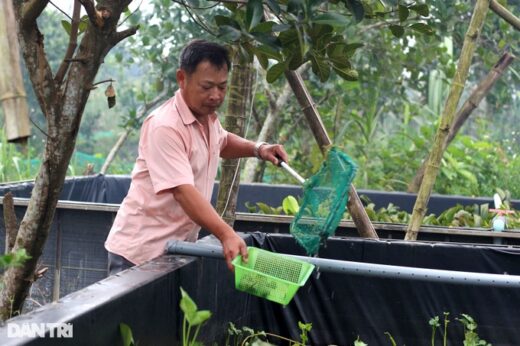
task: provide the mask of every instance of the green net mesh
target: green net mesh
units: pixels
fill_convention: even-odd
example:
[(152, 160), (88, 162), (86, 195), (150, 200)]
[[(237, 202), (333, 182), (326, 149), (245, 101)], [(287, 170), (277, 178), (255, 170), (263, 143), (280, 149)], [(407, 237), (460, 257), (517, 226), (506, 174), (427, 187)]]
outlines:
[(305, 181), (303, 189), (303, 200), (299, 210), (291, 224), (290, 231), (297, 241), (306, 251), (310, 255), (315, 255), (318, 251), (321, 242), (325, 240), (334, 233), (343, 215), (348, 199), (349, 188), (357, 170), (357, 166), (349, 156), (333, 146), (329, 151), (325, 160), (317, 173)]

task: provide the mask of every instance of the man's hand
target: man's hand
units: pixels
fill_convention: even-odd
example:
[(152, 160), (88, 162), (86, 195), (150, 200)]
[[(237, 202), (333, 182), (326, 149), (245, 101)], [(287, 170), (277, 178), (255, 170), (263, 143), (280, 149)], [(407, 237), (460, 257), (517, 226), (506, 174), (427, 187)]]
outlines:
[(231, 262), (234, 258), (240, 254), (245, 262), (247, 262), (248, 256), (247, 247), (243, 239), (234, 232), (228, 236), (225, 236), (221, 241), (223, 249), (223, 253), (228, 267), (231, 271), (234, 271), (234, 268)]
[(258, 149), (258, 153), (261, 159), (272, 162), (274, 165), (278, 165), (280, 163), (280, 159), (285, 162), (289, 161), (288, 160), (288, 156), (284, 149), (283, 145), (277, 144), (264, 144)]

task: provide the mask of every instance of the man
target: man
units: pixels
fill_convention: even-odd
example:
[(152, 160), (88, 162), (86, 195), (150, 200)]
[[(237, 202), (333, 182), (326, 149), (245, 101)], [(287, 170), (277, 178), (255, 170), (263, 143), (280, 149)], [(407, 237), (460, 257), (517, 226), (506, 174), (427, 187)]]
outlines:
[(220, 45), (202, 40), (194, 40), (181, 51), (180, 66), (176, 75), (179, 88), (175, 95), (148, 116), (142, 125), (137, 159), (132, 174), (132, 181), (127, 195), (121, 205), (105, 244), (109, 254), (109, 273), (113, 274), (132, 266), (141, 264), (163, 254), (166, 242), (171, 239), (195, 241), (202, 226), (220, 239), (228, 267), (232, 270), (231, 260), (240, 254), (247, 259), (246, 243), (223, 221), (210, 204), (211, 196), (219, 158), (257, 157), (278, 164), (278, 158), (287, 161), (287, 154), (281, 145), (272, 145), (265, 143), (255, 143), (223, 130), (215, 112), (223, 102), (226, 92), (230, 62), (227, 50)]

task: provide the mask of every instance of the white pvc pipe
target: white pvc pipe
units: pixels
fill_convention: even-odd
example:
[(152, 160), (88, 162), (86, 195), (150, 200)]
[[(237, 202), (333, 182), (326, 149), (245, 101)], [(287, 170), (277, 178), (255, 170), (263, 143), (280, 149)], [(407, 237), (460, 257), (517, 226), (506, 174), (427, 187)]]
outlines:
[[(414, 280), (431, 282), (502, 287), (511, 287), (520, 288), (520, 276), (471, 272), (455, 271), (388, 265), (327, 259), (312, 257), (299, 256), (284, 254), (284, 255), (308, 262), (314, 264), (322, 272), (327, 272), (396, 279)], [(222, 248), (218, 246), (196, 243), (177, 241), (169, 241), (166, 249), (168, 253), (223, 259)]]

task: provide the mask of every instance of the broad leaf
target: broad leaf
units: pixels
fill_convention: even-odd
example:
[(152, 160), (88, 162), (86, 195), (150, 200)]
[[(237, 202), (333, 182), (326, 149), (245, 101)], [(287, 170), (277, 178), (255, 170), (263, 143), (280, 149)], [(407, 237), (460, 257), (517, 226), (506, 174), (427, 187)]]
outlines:
[(434, 30), (429, 25), (422, 23), (415, 23), (411, 25), (410, 24), (410, 28), (414, 30), (422, 33), (428, 35), (432, 35), (434, 34)]
[(197, 312), (197, 306), (196, 304), (191, 298), (185, 290), (181, 287), (180, 289), (181, 293), (181, 296), (180, 307), (189, 323), (191, 324), (194, 319)]
[(364, 19), (365, 14), (365, 10), (361, 1), (357, 0), (344, 0), (346, 1), (346, 5), (353, 14), (357, 22), (359, 22)]
[(273, 27), (276, 23), (272, 21), (264, 21), (266, 22), (262, 22), (257, 25), (250, 30), (251, 33), (271, 33), (273, 29)]
[(357, 81), (358, 79), (358, 73), (356, 70), (347, 68), (343, 69), (344, 68), (340, 68), (335, 65), (333, 65), (333, 68), (336, 73), (341, 77), (348, 81)]
[(300, 67), (303, 63), (303, 57), (300, 50), (296, 49), (291, 52), (291, 53), (285, 62), (285, 63), (288, 67), (291, 70), (295, 70)]
[(344, 16), (337, 13), (332, 12), (328, 12), (317, 16), (312, 19), (313, 22), (319, 24), (326, 24), (334, 26), (345, 26), (349, 24), (348, 18)]
[(202, 311), (197, 311), (193, 320), (190, 324), (192, 326), (196, 326), (201, 324), (208, 320), (211, 316), (212, 315), (210, 311), (208, 310), (200, 310)]
[(220, 15), (216, 15), (214, 18), (216, 25), (220, 27), (221, 26), (225, 26), (225, 25), (233, 27), (237, 29), (240, 29), (240, 24), (234, 19), (227, 16)]
[(345, 52), (347, 56), (348, 57), (352, 57), (356, 50), (364, 46), (364, 44), (360, 43), (352, 43), (346, 45)]
[(278, 79), (284, 72), (286, 68), (286, 67), (285, 63), (278, 63), (269, 68), (266, 75), (266, 79), (268, 83), (272, 83)]
[(292, 28), (291, 29), (280, 32), (278, 38), (284, 47), (286, 47), (294, 43), (298, 43), (298, 35), (296, 29)]
[(252, 37), (257, 41), (269, 47), (274, 50), (278, 51), (282, 48), (278, 39), (275, 37), (271, 35), (263, 33), (251, 33)]
[(71, 31), (71, 23), (65, 20), (62, 20), (61, 22), (62, 26), (65, 30), (70, 37)]
[(398, 25), (390, 25), (389, 28), (394, 36), (398, 38), (401, 38), (404, 34), (404, 29), (402, 26)]
[(277, 0), (267, 0), (267, 4), (268, 6), (275, 15), (279, 15), (281, 11), (280, 7)]
[(420, 15), (425, 17), (429, 16), (429, 9), (427, 4), (416, 4), (418, 5), (414, 5), (410, 6), (410, 9), (416, 12)]
[(304, 7), (305, 4), (303, 0), (289, 0), (287, 6), (287, 12), (294, 14), (296, 16), (298, 16), (299, 12), (302, 11), (303, 11)]
[(270, 59), (281, 60), (282, 57), (281, 56), (279, 51), (275, 50), (268, 46), (264, 45), (260, 45), (256, 47), (255, 48), (255, 55), (257, 51), (264, 55), (268, 58)]
[(399, 18), (400, 22), (404, 22), (408, 17), (409, 16), (409, 12), (408, 8), (402, 5), (398, 5), (398, 10)]
[(231, 26), (227, 25), (222, 25), (224, 26), (219, 27), (219, 37), (224, 40), (229, 41), (236, 41), (240, 39), (241, 35), (241, 31)]
[(295, 215), (298, 213), (299, 209), (299, 205), (295, 197), (289, 195), (285, 198), (284, 199), (282, 203), (284, 213), (288, 215)]
[(120, 323), (119, 327), (121, 336), (123, 340), (123, 346), (130, 346), (135, 345), (135, 340), (134, 342), (132, 331), (130, 327), (126, 324), (124, 323)]
[(330, 75), (330, 68), (326, 61), (324, 61), (323, 57), (315, 53), (311, 53), (310, 57), (312, 70), (320, 79), (321, 83), (327, 81)]
[(263, 11), (262, 0), (249, 0), (247, 1), (246, 10), (246, 26), (249, 31), (257, 25), (261, 20), (263, 16)]

